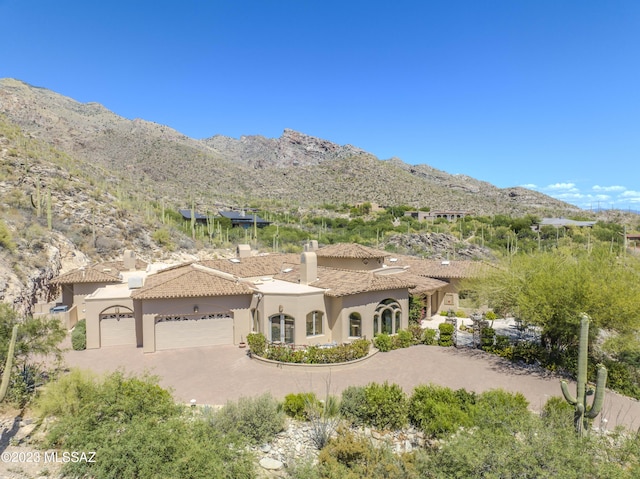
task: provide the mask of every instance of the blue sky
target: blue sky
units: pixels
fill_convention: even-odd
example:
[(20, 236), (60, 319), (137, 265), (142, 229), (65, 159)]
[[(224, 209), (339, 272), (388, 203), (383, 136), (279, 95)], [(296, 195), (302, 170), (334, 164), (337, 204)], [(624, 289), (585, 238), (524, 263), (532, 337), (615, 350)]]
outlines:
[(640, 210), (640, 3), (636, 0), (464, 0), (456, 1), (212, 0), (150, 1), (0, 0), (2, 35), (0, 43), (0, 77), (12, 77), (59, 92), (82, 102), (97, 101), (121, 116), (163, 123), (191, 137), (258, 135), (278, 138), (285, 128), (365, 149), (383, 159), (396, 156), (411, 164), (424, 163), (451, 173), (464, 174), (504, 187), (524, 185), (587, 209), (595, 207)]

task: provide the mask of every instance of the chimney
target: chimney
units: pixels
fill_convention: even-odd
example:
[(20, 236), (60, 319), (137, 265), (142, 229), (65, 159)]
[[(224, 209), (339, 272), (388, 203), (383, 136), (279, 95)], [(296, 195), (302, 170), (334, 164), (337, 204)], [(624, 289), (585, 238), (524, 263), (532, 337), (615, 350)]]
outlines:
[(317, 280), (317, 257), (315, 252), (307, 251), (302, 253), (301, 257), (300, 278), (300, 284), (308, 285), (308, 284)]
[(250, 257), (251, 255), (251, 249), (250, 245), (245, 244), (241, 244), (237, 246), (237, 251), (236, 249), (237, 254), (237, 258), (241, 258), (239, 259)]
[(136, 256), (134, 251), (130, 250), (125, 250), (123, 256), (123, 261), (124, 269), (128, 271), (134, 271), (136, 268)]
[(307, 252), (313, 252), (318, 250), (318, 244), (317, 240), (311, 240), (304, 244), (304, 251)]

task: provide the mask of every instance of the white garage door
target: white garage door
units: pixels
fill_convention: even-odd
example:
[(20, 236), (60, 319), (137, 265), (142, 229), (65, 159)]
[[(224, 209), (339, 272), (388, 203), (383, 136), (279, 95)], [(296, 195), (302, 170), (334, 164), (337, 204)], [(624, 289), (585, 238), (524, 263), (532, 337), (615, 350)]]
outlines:
[(180, 317), (157, 317), (155, 327), (156, 350), (160, 350), (206, 346), (233, 344), (233, 318), (228, 315), (211, 315), (198, 318)]
[(101, 347), (110, 346), (128, 345), (137, 346), (135, 326), (135, 320), (133, 315), (120, 315), (116, 317), (109, 315), (100, 318), (100, 335)]

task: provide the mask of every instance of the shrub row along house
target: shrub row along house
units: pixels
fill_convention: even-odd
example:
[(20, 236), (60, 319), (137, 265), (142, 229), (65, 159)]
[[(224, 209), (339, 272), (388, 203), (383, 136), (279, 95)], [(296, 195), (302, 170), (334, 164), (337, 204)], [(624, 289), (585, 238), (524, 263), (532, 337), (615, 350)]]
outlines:
[(317, 243), (311, 242), (302, 254), (274, 254), (252, 255), (248, 248), (241, 245), (235, 258), (198, 261), (164, 268), (139, 261), (131, 251), (126, 251), (122, 261), (94, 265), (58, 276), (51, 283), (62, 287), (61, 303), (69, 308), (65, 313), (69, 328), (78, 320), (86, 319), (87, 348), (126, 345), (141, 347), (146, 352), (177, 348), (240, 343), (250, 332), (263, 332), (269, 341), (302, 345), (342, 343), (359, 338), (370, 338), (379, 333), (393, 334), (408, 327), (410, 295), (422, 297), (424, 306), (423, 313), (427, 318), (439, 311), (458, 308), (457, 283), (459, 279), (476, 274), (480, 267), (479, 263), (464, 261), (433, 261), (404, 256), (392, 257), (386, 252), (356, 244), (336, 244), (317, 249)]

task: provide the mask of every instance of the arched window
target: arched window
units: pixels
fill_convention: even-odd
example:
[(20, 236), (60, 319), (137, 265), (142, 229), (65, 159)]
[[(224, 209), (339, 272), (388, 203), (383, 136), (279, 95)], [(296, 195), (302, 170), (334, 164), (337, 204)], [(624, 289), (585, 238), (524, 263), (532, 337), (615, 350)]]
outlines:
[(360, 314), (356, 313), (351, 313), (349, 317), (349, 337), (361, 337), (362, 335), (361, 331), (362, 321)]
[(314, 311), (306, 315), (306, 335), (308, 336), (323, 335), (323, 313), (320, 311)]
[(393, 299), (386, 299), (377, 305), (373, 318), (373, 327), (374, 335), (382, 333), (385, 334), (395, 334), (400, 329), (402, 313), (399, 303)]
[(271, 337), (271, 342), (278, 342), (290, 344), (294, 343), (294, 329), (295, 321), (293, 317), (280, 313), (281, 314), (274, 315), (269, 318), (270, 323)]

